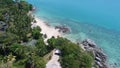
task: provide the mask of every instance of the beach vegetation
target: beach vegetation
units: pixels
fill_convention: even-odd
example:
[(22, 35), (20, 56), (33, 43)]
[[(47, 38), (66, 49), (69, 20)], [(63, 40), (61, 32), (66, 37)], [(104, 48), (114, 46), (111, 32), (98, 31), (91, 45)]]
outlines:
[(41, 32), (40, 34), (41, 30), (40, 27), (36, 26), (38, 27), (34, 27), (32, 30), (32, 35), (34, 39), (38, 39), (43, 36), (42, 35)]

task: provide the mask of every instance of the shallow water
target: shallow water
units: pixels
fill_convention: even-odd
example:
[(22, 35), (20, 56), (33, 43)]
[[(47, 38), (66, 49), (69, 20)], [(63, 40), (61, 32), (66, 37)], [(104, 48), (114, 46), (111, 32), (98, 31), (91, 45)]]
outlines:
[(117, 68), (120, 68), (120, 49), (120, 43), (119, 45), (120, 39), (120, 19), (119, 21), (120, 15), (120, 1), (118, 0), (82, 0), (34, 0), (26, 0), (31, 3), (37, 8), (34, 14), (39, 17), (45, 20), (53, 26), (63, 24), (61, 25), (66, 25), (70, 27), (72, 31), (73, 32), (64, 36), (70, 39), (75, 41), (76, 40), (83, 40), (86, 38), (90, 38), (95, 41), (98, 45), (100, 47), (101, 47), (108, 56), (108, 62), (109, 64), (113, 64), (115, 63), (117, 64)]

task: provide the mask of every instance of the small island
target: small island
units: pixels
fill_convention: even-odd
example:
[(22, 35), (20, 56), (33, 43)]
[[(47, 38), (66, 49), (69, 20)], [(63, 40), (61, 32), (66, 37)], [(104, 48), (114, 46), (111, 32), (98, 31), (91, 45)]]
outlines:
[[(103, 58), (104, 56), (105, 58), (104, 60), (98, 57), (95, 57), (93, 50), (89, 50), (88, 46), (90, 46), (89, 42), (87, 41), (81, 41), (81, 43), (74, 43), (71, 41), (65, 38), (63, 38), (63, 33), (65, 33), (70, 30), (69, 29), (69, 28), (63, 26), (63, 27), (56, 26), (56, 28), (49, 26), (41, 19), (32, 15), (32, 11), (35, 10), (35, 7), (25, 1), (21, 0), (14, 0), (16, 1), (10, 0), (0, 0), (0, 68), (48, 68), (47, 65), (48, 63), (48, 67), (50, 63), (52, 63), (51, 60), (55, 56), (60, 68), (93, 68), (106, 68), (106, 65), (104, 65), (106, 58), (105, 55), (101, 54)], [(96, 60), (103, 62), (103, 63), (96, 62)], [(96, 46), (95, 44), (95, 47), (91, 45), (91, 47), (95, 48)], [(81, 48), (81, 46), (84, 46), (84, 48)], [(86, 50), (84, 49), (85, 47), (86, 49)], [(99, 55), (101, 55), (100, 54), (96, 54)], [(100, 53), (102, 52), (97, 52)]]

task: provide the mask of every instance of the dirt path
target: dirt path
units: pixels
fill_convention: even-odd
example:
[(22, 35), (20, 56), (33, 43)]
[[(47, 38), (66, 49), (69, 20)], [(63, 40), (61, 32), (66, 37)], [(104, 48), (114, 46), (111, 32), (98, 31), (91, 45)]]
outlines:
[(59, 57), (58, 55), (55, 55), (55, 51), (53, 51), (53, 55), (50, 61), (46, 64), (46, 68), (61, 68), (59, 61), (58, 63)]

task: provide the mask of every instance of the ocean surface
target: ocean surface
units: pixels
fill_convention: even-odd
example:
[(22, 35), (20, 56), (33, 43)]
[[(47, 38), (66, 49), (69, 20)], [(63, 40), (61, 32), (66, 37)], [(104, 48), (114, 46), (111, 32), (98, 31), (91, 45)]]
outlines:
[(110, 67), (111, 68), (120, 68), (120, 32), (120, 0), (27, 0), (28, 2), (32, 4), (36, 7), (36, 12), (35, 10), (34, 14), (47, 22), (51, 25), (53, 26), (60, 25), (64, 25), (69, 26), (72, 32), (64, 36), (74, 41), (79, 40), (83, 40), (87, 38), (89, 38), (93, 40), (97, 43), (99, 47), (101, 47), (106, 54), (107, 54), (108, 58), (108, 60), (107, 61)]

